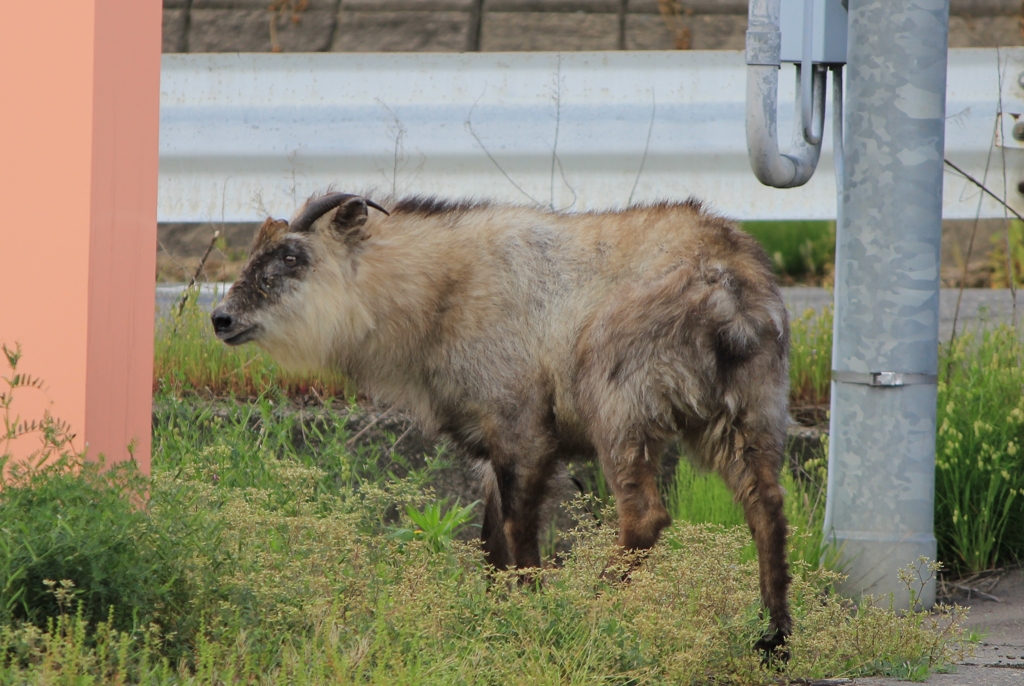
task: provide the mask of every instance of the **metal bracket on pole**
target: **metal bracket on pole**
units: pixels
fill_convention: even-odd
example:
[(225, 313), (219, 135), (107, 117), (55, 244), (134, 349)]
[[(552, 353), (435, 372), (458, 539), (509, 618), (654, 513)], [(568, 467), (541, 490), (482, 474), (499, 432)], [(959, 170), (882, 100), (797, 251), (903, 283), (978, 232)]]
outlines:
[(914, 385), (937, 385), (937, 374), (908, 373), (885, 371), (864, 373), (832, 370), (832, 380), (840, 383), (857, 384), (878, 387), (894, 387)]
[[(782, 36), (780, 51), (781, 63), (794, 62), (801, 75), (824, 76), (823, 72), (830, 67), (836, 73), (846, 61), (847, 45), (847, 8), (845, 0), (781, 0), (780, 15), (780, 29)], [(800, 85), (799, 106), (800, 123), (804, 140), (812, 146), (821, 142), (823, 118), (814, 116), (813, 89), (808, 79), (803, 78)]]
[[(813, 176), (820, 154), (825, 111), (825, 85), (828, 65), (845, 64), (846, 43), (845, 8), (839, 0), (750, 0), (746, 52), (747, 71), (747, 142), (751, 166), (755, 175), (763, 184), (778, 188), (790, 188), (804, 185)], [(777, 133), (776, 110), (779, 65), (784, 61), (797, 62), (797, 116), (790, 153), (780, 153)], [(793, 16), (799, 5), (799, 17)], [(798, 48), (790, 46), (795, 42), (800, 43)]]

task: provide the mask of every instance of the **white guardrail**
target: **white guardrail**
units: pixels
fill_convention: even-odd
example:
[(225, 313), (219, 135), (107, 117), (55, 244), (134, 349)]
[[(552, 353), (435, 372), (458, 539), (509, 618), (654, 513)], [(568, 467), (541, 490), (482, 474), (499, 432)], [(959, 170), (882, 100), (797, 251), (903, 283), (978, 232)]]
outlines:
[[(164, 55), (162, 73), (158, 220), (164, 222), (259, 221), (269, 215), (287, 218), (310, 193), (329, 187), (344, 191), (490, 198), (576, 210), (624, 206), (628, 203), (698, 196), (735, 219), (820, 219), (836, 217), (829, 124), (817, 173), (805, 187), (780, 191), (760, 185), (749, 168), (745, 137), (745, 63), (739, 51), (654, 52), (395, 54), (306, 54)], [(1023, 213), (1024, 145), (1011, 135), (1018, 115), (1024, 113), (1024, 48), (950, 50), (948, 70), (946, 156)], [(1004, 217), (1004, 209), (948, 168), (944, 185), (945, 218)], [(780, 80), (780, 139), (788, 142), (793, 121), (794, 77), (785, 75)]]

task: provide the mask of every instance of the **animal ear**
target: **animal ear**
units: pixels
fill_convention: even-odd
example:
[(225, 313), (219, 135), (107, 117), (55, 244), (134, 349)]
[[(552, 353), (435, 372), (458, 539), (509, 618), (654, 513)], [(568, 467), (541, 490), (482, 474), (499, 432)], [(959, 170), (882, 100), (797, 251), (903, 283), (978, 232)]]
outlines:
[(355, 243), (366, 237), (363, 229), (367, 221), (368, 213), (366, 201), (359, 197), (353, 197), (340, 205), (335, 212), (330, 227), (349, 243)]

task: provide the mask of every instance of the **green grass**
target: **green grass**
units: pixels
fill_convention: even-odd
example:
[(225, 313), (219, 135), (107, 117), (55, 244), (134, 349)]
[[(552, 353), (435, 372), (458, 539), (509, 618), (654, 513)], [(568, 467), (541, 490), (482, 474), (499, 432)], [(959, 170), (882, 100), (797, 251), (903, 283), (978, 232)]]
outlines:
[(674, 477), (668, 490), (667, 507), (674, 520), (698, 524), (703, 523), (727, 526), (742, 526), (745, 522), (741, 506), (734, 501), (732, 494), (719, 476), (710, 472), (703, 472), (694, 467), (687, 459), (680, 459)]
[[(953, 344), (940, 347), (936, 450), (935, 523), (939, 559), (952, 571), (963, 573), (976, 572), (1024, 560), (1024, 528), (1013, 524), (1024, 521), (1024, 348), (1020, 333), (1006, 324), (986, 330), (963, 333)], [(792, 323), (791, 374), (791, 405), (824, 404), (829, 402), (832, 329), (832, 309), (826, 308), (820, 315), (809, 311)]]
[(108, 620), (113, 628), (126, 631), (136, 625), (145, 626), (162, 612), (187, 602), (182, 567), (151, 522), (136, 506), (144, 497), (149, 481), (139, 474), (131, 462), (105, 468), (100, 462), (81, 463), (68, 454), (35, 470), (16, 470), (4, 488), (0, 504), (0, 540), (0, 624), (27, 622), (44, 629), (48, 618), (58, 615), (58, 603), (51, 587), (55, 580), (74, 579), (76, 608), (89, 623)]
[[(53, 593), (62, 609), (45, 630), (11, 623), (0, 630), (6, 649), (0, 664), (0, 682), (68, 683), (88, 676), (101, 681), (156, 683), (438, 683), (519, 683), (526, 674), (532, 683), (702, 683), (710, 679), (740, 683), (774, 683), (780, 674), (763, 668), (750, 646), (766, 626), (759, 614), (756, 564), (741, 559), (746, 533), (713, 526), (680, 525), (673, 531), (672, 544), (656, 547), (626, 583), (617, 580), (614, 528), (584, 518), (572, 535), (573, 547), (562, 567), (544, 570), (538, 584), (518, 584), (515, 573), (489, 572), (477, 547), (453, 541), (441, 547), (388, 534), (412, 522), (403, 518), (391, 523), (387, 510), (423, 507), (422, 496), (402, 482), (329, 497), (316, 494), (323, 475), (285, 459), (278, 467), (274, 498), (263, 489), (229, 487), (203, 478), (203, 472), (157, 472), (150, 502), (143, 512), (187, 558), (190, 604), (143, 627), (118, 632), (106, 622), (91, 623), (78, 613), (74, 586), (64, 584)], [(834, 580), (828, 573), (803, 570), (793, 585), (796, 628), (791, 645), (793, 657), (781, 674), (805, 678), (884, 672), (907, 662), (932, 668), (956, 657), (963, 637), (956, 628), (936, 632), (928, 615), (901, 615), (878, 608), (854, 609), (822, 588)], [(172, 636), (165, 627), (173, 620), (181, 633)]]
[[(95, 611), (87, 593), (97, 584), (87, 573), (96, 555), (66, 556), (61, 550), (31, 546), (41, 561), (67, 558), (52, 584), (43, 584), (32, 623), (11, 617), (0, 623), (0, 683), (370, 683), (477, 684), (536, 683), (776, 683), (779, 678), (818, 678), (880, 673), (926, 672), (959, 657), (967, 643), (955, 612), (936, 624), (930, 614), (901, 614), (875, 607), (855, 608), (831, 592), (836, 575), (798, 562), (792, 596), (795, 624), (789, 665), (766, 670), (750, 647), (767, 625), (760, 615), (756, 564), (744, 557), (749, 534), (742, 528), (679, 522), (623, 583), (622, 570), (634, 563), (615, 548), (615, 509), (577, 500), (578, 527), (562, 534), (573, 544), (562, 562), (520, 583), (515, 573), (496, 573), (485, 565), (478, 545), (460, 542), (454, 534), (465, 523), (464, 510), (438, 507), (430, 489), (434, 462), (398, 473), (378, 451), (351, 452), (344, 427), (313, 413), (281, 412), (286, 399), (274, 391), (246, 404), (165, 394), (156, 398), (152, 478), (130, 474), (136, 486), (127, 488), (123, 479), (68, 459), (37, 470), (32, 477), (36, 494), (59, 493), (59, 497), (37, 497), (39, 513), (70, 506), (63, 518), (110, 524), (67, 527), (67, 549), (80, 548), (123, 519), (126, 527), (109, 534), (110, 541), (129, 531), (129, 544), (112, 546), (112, 569), (125, 569), (141, 560), (161, 559), (175, 583), (120, 573), (109, 578), (118, 591), (106, 616)], [(1, 556), (27, 540), (11, 526), (0, 530)], [(64, 531), (60, 516), (38, 516), (34, 528), (56, 535)], [(128, 592), (140, 586), (145, 590), (174, 589), (171, 595), (139, 600)], [(14, 594), (28, 579), (7, 577), (0, 587)], [(15, 490), (3, 488), (0, 503), (14, 498)]]
[[(992, 272), (991, 281), (991, 288), (1010, 288), (1010, 275), (1012, 271), (1014, 285), (1018, 288), (1024, 285), (1024, 223), (1018, 220), (1013, 220), (1008, 223), (1006, 230), (991, 237), (992, 249), (988, 257), (988, 262)], [(1006, 254), (1009, 247), (1009, 260)]]
[(757, 239), (762, 245), (771, 259), (777, 273), (786, 280), (818, 284), (832, 273), (835, 250), (835, 224), (829, 221), (749, 221), (743, 223), (743, 229)]

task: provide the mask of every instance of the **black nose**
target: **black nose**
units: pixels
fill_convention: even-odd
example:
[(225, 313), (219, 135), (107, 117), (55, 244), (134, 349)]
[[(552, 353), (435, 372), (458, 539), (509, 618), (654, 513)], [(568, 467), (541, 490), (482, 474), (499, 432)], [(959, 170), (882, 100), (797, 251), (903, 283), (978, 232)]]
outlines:
[(228, 331), (233, 327), (233, 318), (221, 308), (217, 307), (211, 314), (211, 320), (216, 333), (220, 333)]

